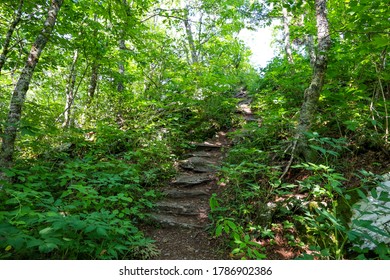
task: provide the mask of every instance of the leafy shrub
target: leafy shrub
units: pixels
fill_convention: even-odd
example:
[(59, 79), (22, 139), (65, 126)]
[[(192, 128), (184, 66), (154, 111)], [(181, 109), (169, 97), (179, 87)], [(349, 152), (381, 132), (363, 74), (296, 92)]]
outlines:
[(140, 220), (144, 219), (146, 211), (151, 208), (157, 195), (154, 191), (146, 189), (140, 185), (140, 171), (135, 167), (118, 160), (102, 161), (95, 158), (85, 158), (81, 160), (74, 160), (64, 163), (57, 169), (52, 169), (47, 166), (35, 164), (29, 168), (23, 167), (3, 170), (8, 177), (8, 182), (4, 182), (4, 188), (0, 193), (1, 200), (5, 201), (0, 210), (0, 240), (1, 258), (13, 259), (109, 259), (149, 257), (157, 253), (151, 239), (146, 239), (136, 226)]
[(255, 148), (250, 148), (243, 146), (238, 146), (231, 149), (228, 154), (224, 164), (220, 170), (221, 176), (219, 184), (226, 186), (225, 190), (219, 197), (213, 196), (210, 201), (211, 209), (211, 216), (214, 222), (215, 229), (214, 234), (218, 237), (224, 237), (232, 251), (232, 255), (234, 256), (246, 259), (263, 259), (266, 257), (263, 253), (260, 244), (256, 242), (255, 238), (251, 229), (254, 226), (260, 225), (265, 227), (271, 223), (271, 214), (266, 204), (272, 194), (273, 182), (279, 173), (276, 167), (267, 165), (268, 160), (268, 154)]
[[(214, 235), (217, 237), (221, 237), (224, 233), (229, 241), (229, 246), (231, 250), (231, 255), (234, 259), (238, 257), (242, 259), (265, 259), (266, 257), (262, 252), (261, 254), (262, 249), (260, 244), (254, 241), (252, 236), (244, 230), (243, 226), (238, 223), (236, 223), (234, 218), (228, 218), (221, 216), (217, 216)], [(215, 195), (210, 198), (210, 207), (213, 215), (215, 215), (222, 210), (217, 199)]]
[[(358, 224), (362, 230), (358, 230), (351, 226), (350, 219), (354, 204), (358, 197), (367, 200), (367, 196), (375, 189), (381, 179), (363, 171), (360, 178), (361, 186), (347, 189), (345, 176), (339, 169), (339, 159), (348, 149), (346, 139), (340, 138), (323, 137), (316, 133), (309, 133), (308, 138), (309, 147), (318, 154), (318, 163), (304, 162), (291, 167), (303, 177), (291, 183), (283, 183), (279, 180), (280, 168), (272, 165), (271, 157), (281, 146), (268, 147), (263, 151), (253, 147), (253, 143), (248, 137), (231, 149), (221, 170), (221, 184), (228, 186), (219, 198), (212, 197), (212, 216), (215, 228), (214, 235), (224, 237), (232, 251), (239, 253), (245, 258), (262, 258), (251, 251), (245, 251), (247, 247), (262, 253), (256, 240), (266, 238), (272, 240), (278, 233), (280, 238), (280, 228), (284, 228), (283, 239), (296, 251), (303, 252), (300, 258), (309, 259), (379, 258), (384, 259), (389, 259), (389, 252), (385, 244), (378, 242), (373, 242), (378, 246), (371, 250), (362, 248), (357, 245), (373, 239), (366, 233), (370, 231), (382, 235), (387, 235), (384, 231), (370, 222), (364, 221), (352, 222)], [(381, 195), (372, 196), (377, 198), (388, 199)], [(306, 253), (309, 248), (310, 253)]]

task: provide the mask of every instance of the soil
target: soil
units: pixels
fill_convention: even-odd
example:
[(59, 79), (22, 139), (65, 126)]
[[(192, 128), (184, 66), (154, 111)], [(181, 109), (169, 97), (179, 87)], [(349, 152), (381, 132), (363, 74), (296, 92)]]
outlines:
[[(196, 157), (196, 163), (193, 167), (188, 165), (188, 160), (183, 160), (185, 168), (181, 167), (178, 162), (178, 174), (175, 179), (167, 186), (162, 191), (166, 193), (166, 198), (157, 203), (157, 208), (153, 214), (155, 221), (154, 226), (149, 225), (144, 230), (147, 236), (153, 239), (160, 253), (155, 259), (164, 260), (213, 260), (226, 259), (228, 257), (216, 239), (214, 239), (208, 230), (210, 225), (210, 220), (208, 219), (209, 205), (209, 200), (213, 192), (218, 192), (216, 167), (221, 164), (224, 154), (224, 150), (230, 145), (224, 132), (218, 132), (214, 138), (202, 143), (191, 143), (196, 147), (195, 151), (186, 155), (190, 158)], [(201, 160), (198, 158), (204, 158), (204, 162), (214, 164), (204, 170), (204, 163), (200, 163), (201, 168), (197, 165)], [(203, 169), (202, 173), (197, 172)]]

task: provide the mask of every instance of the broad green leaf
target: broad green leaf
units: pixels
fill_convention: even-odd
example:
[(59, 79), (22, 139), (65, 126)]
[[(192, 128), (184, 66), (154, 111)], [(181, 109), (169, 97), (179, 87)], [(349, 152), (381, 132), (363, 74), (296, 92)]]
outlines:
[(50, 243), (44, 243), (39, 246), (39, 251), (42, 253), (49, 253), (56, 249), (58, 249), (58, 248), (57, 244), (53, 243), (52, 243), (48, 242)]
[(106, 230), (107, 229), (105, 229), (101, 227), (97, 227), (96, 230), (97, 234), (101, 236), (106, 237), (108, 236), (108, 234)]
[(46, 228), (45, 228), (39, 231), (39, 234), (42, 235), (46, 235), (52, 233), (54, 229), (52, 227), (48, 227)]

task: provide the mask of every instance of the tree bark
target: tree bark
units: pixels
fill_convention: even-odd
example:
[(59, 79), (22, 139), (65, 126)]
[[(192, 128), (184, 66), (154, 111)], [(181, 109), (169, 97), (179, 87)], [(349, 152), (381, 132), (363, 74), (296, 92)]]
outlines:
[[(118, 93), (119, 92), (123, 92), (125, 89), (123, 81), (124, 76), (125, 72), (125, 67), (123, 62), (119, 62), (118, 69), (119, 67), (119, 73), (120, 75), (119, 80), (117, 86)], [(125, 40), (121, 39), (119, 42), (119, 50), (121, 51), (125, 51), (126, 49)]]
[(298, 141), (297, 149), (299, 153), (303, 154), (304, 158), (309, 161), (315, 160), (314, 155), (309, 151), (305, 133), (309, 132), (316, 115), (316, 111), (318, 106), (318, 102), (324, 82), (328, 59), (328, 52), (331, 46), (331, 41), (329, 31), (329, 26), (326, 9), (326, 0), (315, 0), (316, 13), (317, 39), (318, 41), (316, 57), (314, 64), (312, 80), (310, 86), (304, 91), (304, 102), (301, 108), (299, 122), (297, 128), (297, 132), (296, 141)]
[[(97, 86), (98, 78), (99, 60), (100, 54), (98, 49), (97, 48), (95, 52), (94, 50), (94, 56), (92, 59), (92, 63), (90, 80), (87, 92), (88, 94), (89, 99), (87, 103), (87, 108), (92, 101), (93, 101), (95, 94)], [(96, 40), (96, 45), (98, 42), (98, 30), (95, 28), (93, 31), (93, 35)], [(98, 21), (98, 17), (96, 13), (94, 15), (94, 21), (96, 22)]]
[(90, 83), (88, 87), (88, 90), (89, 102), (92, 102), (93, 99), (96, 91), (98, 78), (98, 71), (99, 65), (97, 61), (95, 60), (93, 63), (91, 73)]
[(76, 92), (75, 93), (76, 75), (76, 65), (78, 58), (78, 52), (76, 49), (74, 52), (73, 59), (68, 80), (66, 92), (66, 103), (64, 113), (64, 121), (62, 125), (63, 128), (69, 128), (71, 123), (71, 111), (75, 96)]
[(16, 16), (12, 23), (11, 24), (6, 35), (5, 42), (4, 40), (3, 48), (2, 52), (0, 56), (0, 74), (5, 63), (7, 55), (9, 51), (9, 47), (12, 37), (14, 31), (16, 27), (19, 23), (21, 19), (23, 4), (24, 6), (24, 0), (20, 0), (18, 8), (16, 12)]
[(15, 87), (11, 98), (8, 116), (5, 126), (5, 130), (2, 139), (1, 154), (0, 163), (5, 167), (9, 167), (12, 165), (15, 146), (15, 140), (17, 135), (17, 131), (20, 124), (22, 110), (32, 77), (40, 56), (49, 39), (56, 22), (57, 16), (61, 6), (65, 0), (52, 0), (44, 26), (41, 32), (36, 39), (31, 49), (25, 65)]

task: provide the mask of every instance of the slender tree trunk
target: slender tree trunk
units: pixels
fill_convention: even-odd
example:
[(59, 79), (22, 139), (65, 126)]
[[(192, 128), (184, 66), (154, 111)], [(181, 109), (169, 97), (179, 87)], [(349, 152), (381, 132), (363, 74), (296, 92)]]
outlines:
[(313, 74), (311, 83), (304, 93), (304, 102), (301, 108), (299, 122), (297, 128), (297, 139), (298, 143), (297, 147), (299, 153), (303, 154), (306, 160), (310, 161), (314, 161), (314, 155), (310, 153), (310, 149), (308, 149), (308, 145), (306, 140), (305, 133), (310, 131), (311, 125), (315, 118), (318, 105), (318, 101), (323, 87), (328, 58), (328, 52), (331, 46), (331, 41), (329, 31), (329, 25), (326, 10), (326, 0), (316, 0), (315, 3), (316, 11), (317, 33), (318, 44), (317, 49), (316, 57), (313, 69)]
[[(117, 85), (117, 92), (122, 93), (125, 90), (124, 81), (125, 67), (124, 62), (120, 61), (118, 66), (119, 70), (119, 79)], [(121, 93), (119, 97), (119, 106), (118, 110), (116, 114), (116, 121), (120, 129), (121, 128), (122, 128), (124, 124), (124, 120), (122, 115), (123, 97)], [(126, 49), (125, 41), (126, 40), (122, 39), (119, 42), (119, 47), (120, 51), (125, 51)]]
[(22, 110), (25, 100), (26, 95), (36, 66), (40, 56), (49, 39), (55, 24), (59, 10), (64, 1), (65, 0), (52, 0), (44, 26), (41, 32), (36, 39), (31, 49), (25, 65), (15, 87), (11, 98), (9, 111), (4, 133), (2, 140), (0, 164), (6, 167), (8, 167), (12, 165), (16, 137), (21, 118)]
[(198, 57), (196, 49), (192, 31), (190, 22), (188, 18), (188, 8), (185, 8), (185, 12), (183, 22), (184, 22), (185, 30), (187, 35), (187, 39), (191, 55), (192, 64), (197, 63), (198, 61)]
[(21, 19), (23, 4), (24, 6), (24, 0), (20, 0), (18, 8), (16, 12), (16, 14), (15, 18), (11, 24), (6, 35), (5, 41), (3, 45), (3, 49), (1, 54), (0, 57), (0, 74), (5, 63), (7, 55), (9, 51), (9, 47), (12, 37), (14, 31), (16, 27), (19, 23)]
[[(125, 71), (124, 63), (123, 62), (119, 62), (119, 65), (118, 65), (120, 77), (118, 82), (117, 87), (118, 92), (123, 92), (125, 88), (124, 86), (123, 79), (123, 78)], [(125, 40), (121, 39), (119, 42), (119, 50), (121, 51), (125, 51), (126, 49)]]
[(93, 63), (91, 73), (90, 84), (89, 82), (88, 90), (89, 102), (92, 102), (93, 99), (96, 91), (98, 78), (98, 71), (99, 65), (97, 61), (95, 60)]
[[(117, 87), (118, 92), (122, 92), (126, 89), (125, 88), (123, 80), (125, 72), (125, 63), (121, 61), (118, 66), (119, 70), (120, 78), (118, 82)], [(121, 38), (119, 41), (119, 48), (120, 52), (123, 52), (127, 50), (125, 42), (125, 31), (123, 28), (121, 31)], [(122, 0), (122, 4), (124, 9), (126, 13), (126, 17), (131, 17), (131, 10), (128, 4), (127, 0)], [(126, 21), (125, 23), (125, 27), (127, 27), (128, 23)]]
[(285, 52), (289, 63), (292, 64), (293, 62), (292, 52), (290, 38), (290, 31), (289, 24), (290, 22), (287, 9), (285, 8), (282, 9), (283, 21), (283, 28), (284, 46)]
[[(89, 99), (88, 103), (91, 103), (94, 98), (97, 86), (98, 79), (98, 75), (99, 63), (98, 64), (100, 53), (99, 55), (99, 51), (96, 51), (95, 56), (93, 59), (93, 61), (91, 69), (91, 73), (90, 82), (88, 88), (88, 95)], [(94, 38), (97, 38), (98, 33), (98, 29), (94, 29), (93, 33)], [(94, 14), (94, 20), (95, 22), (99, 19), (98, 18), (97, 14)]]
[(64, 121), (62, 125), (63, 128), (69, 128), (71, 123), (72, 110), (72, 106), (74, 101), (75, 95), (76, 73), (76, 65), (78, 58), (78, 50), (74, 51), (73, 59), (68, 80), (66, 92), (66, 103), (64, 113)]

